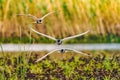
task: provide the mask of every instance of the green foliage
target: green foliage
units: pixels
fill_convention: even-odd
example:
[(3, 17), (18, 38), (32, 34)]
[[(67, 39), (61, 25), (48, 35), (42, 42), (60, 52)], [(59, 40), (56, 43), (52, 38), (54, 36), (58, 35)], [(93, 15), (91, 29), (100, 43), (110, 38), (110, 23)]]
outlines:
[[(4, 63), (1, 62), (3, 59), (1, 56), (0, 61), (0, 69), (0, 77), (1, 79), (5, 78), (9, 80), (15, 79), (15, 80), (19, 79), (24, 80), (32, 80), (30, 79), (36, 80), (43, 79), (41, 80), (50, 79), (55, 79), (53, 80), (61, 79), (61, 80), (65, 79), (70, 80), (68, 79), (76, 80), (80, 79), (91, 80), (97, 80), (101, 79), (108, 80), (114, 79), (115, 80), (119, 80), (120, 76), (119, 74), (120, 72), (119, 65), (120, 65), (119, 61), (120, 55), (113, 56), (112, 58), (107, 57), (104, 55), (96, 55), (92, 57), (79, 57), (77, 56), (61, 60), (49, 57), (48, 57), (42, 61), (37, 63), (35, 62), (38, 57), (39, 59), (39, 55), (37, 54), (32, 54), (29, 60), (27, 60), (28, 58), (26, 54), (27, 53), (19, 53), (21, 54), (17, 57), (9, 57), (9, 55), (6, 55), (5, 66), (2, 65)], [(2, 72), (1, 71), (1, 70), (5, 69), (4, 74), (4, 76)], [(110, 52), (109, 54), (111, 54)]]
[[(71, 44), (76, 43), (120, 43), (120, 37), (118, 36), (116, 36), (112, 34), (105, 36), (99, 35), (95, 36), (97, 35), (83, 36), (73, 39), (70, 40), (65, 42), (65, 43), (69, 44), (67, 43)], [(22, 38), (16, 37), (9, 37), (7, 38), (0, 38), (0, 42), (5, 43), (28, 43), (32, 42), (37, 43), (56, 43), (54, 41), (45, 37), (36, 38), (32, 37), (20, 37)]]

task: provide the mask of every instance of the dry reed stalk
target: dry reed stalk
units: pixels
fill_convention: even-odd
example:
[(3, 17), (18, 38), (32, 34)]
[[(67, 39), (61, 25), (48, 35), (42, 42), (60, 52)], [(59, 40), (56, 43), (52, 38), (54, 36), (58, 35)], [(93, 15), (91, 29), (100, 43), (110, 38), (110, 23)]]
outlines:
[[(115, 0), (103, 0), (105, 1), (97, 0), (87, 0), (89, 1), (77, 0), (72, 1), (70, 0), (58, 0), (54, 1), (46, 0), (39, 0), (27, 1), (29, 0), (19, 1), (7, 0), (2, 3), (3, 8), (4, 6), (6, 7), (2, 9), (4, 10), (0, 10), (1, 11), (4, 11), (4, 16), (2, 16), (3, 20), (0, 22), (4, 24), (0, 31), (1, 32), (3, 37), (8, 36), (12, 36), (13, 33), (15, 33), (17, 37), (19, 35), (18, 31), (18, 26), (22, 25), (22, 35), (28, 36), (29, 33), (28, 26), (30, 23), (29, 18), (25, 17), (14, 17), (15, 14), (28, 13), (32, 14), (38, 17), (40, 17), (47, 13), (47, 12), (56, 11), (56, 13), (48, 17), (42, 25), (35, 25), (36, 28), (40, 31), (47, 34), (59, 37), (65, 37), (69, 35), (73, 35), (84, 31), (88, 29), (91, 29), (92, 32), (89, 34), (96, 34), (94, 35), (100, 34), (104, 35), (104, 36), (109, 34), (110, 33), (116, 35), (116, 34), (120, 34), (120, 28), (117, 26), (115, 26), (120, 24), (120, 2), (119, 0), (113, 1)], [(14, 28), (15, 31), (11, 30)], [(35, 36), (35, 35), (36, 34), (32, 35)], [(12, 26), (11, 24), (12, 22)], [(9, 28), (9, 32), (8, 30)]]

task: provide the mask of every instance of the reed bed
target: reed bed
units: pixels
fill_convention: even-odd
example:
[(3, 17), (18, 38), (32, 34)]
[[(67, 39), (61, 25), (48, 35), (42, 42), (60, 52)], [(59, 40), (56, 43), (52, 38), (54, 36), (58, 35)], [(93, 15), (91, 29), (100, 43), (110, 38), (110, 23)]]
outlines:
[[(20, 27), (21, 25), (22, 36), (29, 37), (29, 35), (30, 31), (28, 27), (31, 22), (32, 22), (30, 18), (25, 17), (21, 16), (16, 16), (16, 14), (20, 14), (25, 13), (25, 14), (29, 13), (38, 17), (40, 17), (51, 11), (55, 11), (55, 13), (51, 15), (46, 18), (43, 24), (37, 25), (33, 25), (37, 30), (55, 37), (65, 37), (67, 36), (76, 34), (81, 33), (89, 29), (91, 30), (89, 34), (87, 35), (100, 35), (104, 36), (109, 35), (114, 35), (119, 36), (120, 34), (120, 0), (77, 0), (16, 0), (18, 1), (12, 0), (0, 0), (0, 36), (4, 38), (5, 37), (19, 37), (20, 35)], [(34, 34), (32, 34), (33, 37), (38, 38), (38, 35)]]

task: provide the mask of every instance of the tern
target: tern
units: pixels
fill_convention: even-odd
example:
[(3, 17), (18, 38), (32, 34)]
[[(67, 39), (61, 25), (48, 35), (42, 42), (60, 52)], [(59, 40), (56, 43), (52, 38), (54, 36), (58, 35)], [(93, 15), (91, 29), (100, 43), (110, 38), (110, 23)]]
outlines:
[(83, 35), (89, 32), (89, 30), (83, 33), (76, 35), (68, 37), (61, 39), (57, 39), (48, 35), (41, 33), (35, 30), (31, 27), (29, 28), (34, 32), (38, 34), (46, 37), (55, 41), (56, 41), (57, 46), (58, 45), (61, 45), (63, 42), (64, 41), (78, 37)]
[(66, 48), (63, 49), (56, 49), (48, 53), (42, 57), (37, 60), (36, 62), (43, 60), (45, 58), (49, 55), (57, 51), (60, 51), (60, 53), (65, 53), (67, 51), (73, 51), (77, 53), (82, 54), (88, 56), (92, 56), (81, 52), (74, 49)]
[(41, 18), (37, 18), (37, 17), (30, 14), (18, 14), (16, 15), (22, 16), (26, 16), (31, 18), (36, 21), (32, 23), (41, 24), (42, 24), (42, 23), (44, 19), (44, 18), (53, 13), (55, 12), (50, 12), (48, 13), (42, 17)]

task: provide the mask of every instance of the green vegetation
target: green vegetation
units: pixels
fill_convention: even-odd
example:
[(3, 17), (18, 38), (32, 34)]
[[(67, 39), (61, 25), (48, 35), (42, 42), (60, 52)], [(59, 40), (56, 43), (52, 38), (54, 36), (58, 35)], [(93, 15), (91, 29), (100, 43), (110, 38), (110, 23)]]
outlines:
[[(98, 40), (93, 41), (96, 42), (102, 42), (100, 41), (99, 40), (101, 37), (101, 35), (104, 40), (103, 42), (120, 42), (119, 40), (120, 32), (120, 0), (115, 0), (117, 1), (111, 0), (86, 0), (88, 1), (82, 0), (37, 0), (20, 0), (16, 1), (12, 0), (0, 0), (0, 37), (5, 39), (11, 37), (12, 37), (13, 42), (16, 42), (14, 38), (15, 37), (29, 37), (29, 33), (30, 31), (28, 27), (28, 25), (32, 22), (30, 18), (21, 16), (16, 16), (16, 14), (20, 14), (25, 13), (25, 14), (29, 13), (38, 17), (40, 17), (51, 11), (57, 11), (53, 14), (52, 14), (46, 18), (45, 19), (43, 23), (44, 24), (35, 25), (33, 24), (36, 29), (37, 30), (41, 32), (52, 36), (61, 37), (66, 37), (66, 36), (78, 34), (88, 30), (89, 29), (91, 30), (86, 36), (92, 37), (92, 35), (95, 35), (95, 37), (99, 36)], [(32, 35), (35, 39), (37, 42), (37, 38), (40, 36), (33, 33)], [(88, 41), (92, 42), (92, 40), (88, 39), (85, 40), (80, 42), (90, 42)], [(116, 38), (114, 41), (113, 37), (111, 40), (111, 36), (115, 36)], [(8, 41), (2, 41), (8, 43), (9, 41), (9, 39), (7, 39)], [(25, 42), (26, 44), (27, 39), (24, 39), (26, 40), (22, 42)], [(43, 39), (42, 40), (38, 40), (40, 43)], [(105, 38), (109, 38), (110, 36), (110, 40)], [(20, 25), (21, 27), (21, 33), (20, 30)], [(101, 34), (100, 35), (100, 36), (97, 35)]]
[[(111, 79), (115, 80), (119, 80), (120, 78), (120, 56), (119, 51), (99, 51), (91, 51), (90, 54), (92, 53), (93, 57), (87, 57), (79, 55), (80, 54), (70, 53), (60, 54), (56, 53), (51, 55), (43, 60), (43, 61), (36, 63), (35, 62), (37, 59), (41, 57), (41, 54), (43, 57), (43, 53), (45, 54), (46, 52), (41, 52), (35, 53), (34, 51), (31, 55), (31, 57), (28, 57), (29, 54), (27, 52), (17, 53), (19, 54), (13, 53), (6, 53), (4, 58), (1, 54), (0, 61), (0, 79), (3, 80), (4, 80), (3, 78), (7, 79), (8, 80), (37, 80), (41, 79), (42, 80), (49, 79), (56, 80), (60, 79), (75, 80), (81, 79), (96, 80), (100, 79), (107, 80), (111, 80)], [(55, 56), (57, 57), (55, 58), (54, 58)], [(84, 51), (87, 52), (89, 51)], [(2, 61), (4, 60), (5, 62)], [(55, 55), (57, 54), (57, 56)]]
[[(69, 43), (69, 44), (76, 43), (120, 43), (120, 36), (116, 36), (111, 34), (111, 35), (106, 36), (98, 35), (99, 36), (93, 35), (87, 36), (83, 36), (73, 39), (69, 40), (65, 42), (66, 44)], [(36, 43), (47, 43), (52, 44), (50, 43), (54, 43), (56, 42), (52, 40), (45, 37), (40, 36), (37, 38), (31, 37), (31, 40), (30, 37), (20, 37), (22, 38), (16, 37), (12, 37), (4, 38), (0, 38), (0, 42), (3, 43), (31, 43), (29, 42)]]

